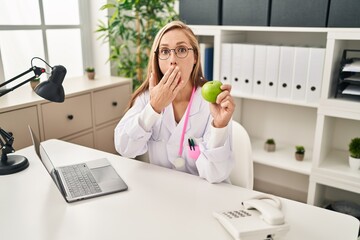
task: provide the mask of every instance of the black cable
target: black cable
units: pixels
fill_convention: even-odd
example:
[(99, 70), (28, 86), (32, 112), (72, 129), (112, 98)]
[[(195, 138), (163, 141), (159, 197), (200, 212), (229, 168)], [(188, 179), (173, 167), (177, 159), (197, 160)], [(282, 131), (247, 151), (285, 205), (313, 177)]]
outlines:
[(31, 60), (31, 65), (33, 68), (33, 61), (34, 59), (38, 59), (42, 61), (48, 66), (52, 69), (53, 69), (53, 67), (49, 65), (46, 61), (38, 57), (33, 57)]

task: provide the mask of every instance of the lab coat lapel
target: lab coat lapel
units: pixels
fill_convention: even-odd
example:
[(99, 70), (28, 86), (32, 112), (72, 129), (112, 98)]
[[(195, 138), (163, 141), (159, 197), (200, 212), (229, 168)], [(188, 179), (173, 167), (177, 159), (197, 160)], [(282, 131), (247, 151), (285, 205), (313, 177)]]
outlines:
[[(174, 117), (173, 107), (171, 103), (169, 106), (165, 108), (164, 115), (164, 125), (170, 133), (171, 135), (169, 139), (169, 143), (171, 144), (176, 143), (174, 144), (179, 144), (179, 140), (180, 140), (185, 120), (186, 112), (184, 114), (181, 120), (178, 125), (176, 125)], [(199, 113), (201, 105), (201, 100), (200, 91), (198, 91), (202, 88), (197, 88), (192, 104), (189, 115), (189, 118), (186, 129), (185, 134), (190, 130), (192, 126), (192, 122), (196, 121), (197, 114)]]
[(174, 132), (176, 128), (176, 124), (175, 122), (173, 108), (171, 103), (169, 106), (168, 106), (164, 109), (163, 118), (163, 125), (167, 130), (168, 132), (172, 133)]
[(201, 88), (197, 88), (195, 92), (195, 94), (191, 108), (191, 110), (189, 116), (189, 120), (187, 125), (186, 132), (190, 131), (191, 128), (194, 127), (194, 123), (196, 122), (197, 115), (200, 111), (201, 103), (201, 96), (199, 95), (201, 91), (200, 92)]

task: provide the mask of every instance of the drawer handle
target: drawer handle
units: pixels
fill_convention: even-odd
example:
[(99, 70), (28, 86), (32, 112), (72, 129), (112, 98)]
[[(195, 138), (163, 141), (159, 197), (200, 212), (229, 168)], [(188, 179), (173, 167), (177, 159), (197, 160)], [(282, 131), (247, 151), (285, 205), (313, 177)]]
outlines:
[(112, 104), (112, 106), (117, 106), (119, 104), (115, 101), (113, 101)]
[(71, 120), (75, 117), (71, 114), (70, 114), (66, 117), (70, 120)]

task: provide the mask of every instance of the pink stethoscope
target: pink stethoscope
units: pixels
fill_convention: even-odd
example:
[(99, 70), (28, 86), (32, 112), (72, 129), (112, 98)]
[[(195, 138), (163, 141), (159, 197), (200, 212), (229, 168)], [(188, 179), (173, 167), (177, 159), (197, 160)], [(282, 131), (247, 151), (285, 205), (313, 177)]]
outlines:
[[(176, 169), (182, 169), (185, 165), (185, 160), (182, 156), (184, 141), (185, 133), (187, 126), (189, 118), (189, 114), (191, 109), (192, 104), (196, 87), (194, 86), (193, 88), (191, 97), (189, 103), (186, 113), (183, 127), (180, 141), (180, 145), (178, 155), (174, 162), (174, 167), (175, 165)], [(197, 159), (197, 158), (200, 153), (198, 145), (197, 147), (196, 145), (193, 152), (191, 152), (190, 157)]]

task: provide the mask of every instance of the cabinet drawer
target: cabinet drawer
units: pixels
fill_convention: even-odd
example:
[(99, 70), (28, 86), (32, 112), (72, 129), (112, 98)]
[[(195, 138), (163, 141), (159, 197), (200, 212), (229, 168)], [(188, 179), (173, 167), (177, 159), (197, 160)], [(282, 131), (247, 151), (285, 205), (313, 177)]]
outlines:
[(95, 122), (97, 126), (98, 125), (108, 121), (121, 118), (127, 105), (130, 98), (131, 90), (130, 85), (126, 84), (128, 85), (124, 85), (95, 92), (94, 95)]
[(113, 123), (111, 124), (96, 130), (95, 136), (96, 140), (96, 144), (95, 148), (99, 150), (117, 154), (114, 144), (114, 130), (117, 124), (118, 123)]
[(6, 112), (0, 114), (0, 127), (6, 131), (13, 133), (14, 140), (13, 147), (16, 150), (32, 145), (30, 134), (28, 129), (28, 125), (30, 125), (37, 136), (40, 136), (37, 112), (37, 108), (35, 106), (12, 111)]
[(91, 132), (80, 136), (72, 137), (65, 139), (63, 139), (63, 140), (76, 144), (84, 146), (91, 148), (94, 148), (94, 137), (93, 132)]
[(90, 94), (87, 94), (79, 96), (64, 99), (66, 101), (62, 103), (47, 103), (42, 105), (43, 122), (44, 126), (45, 139), (57, 138), (61, 138), (69, 135), (92, 127), (91, 100)]

